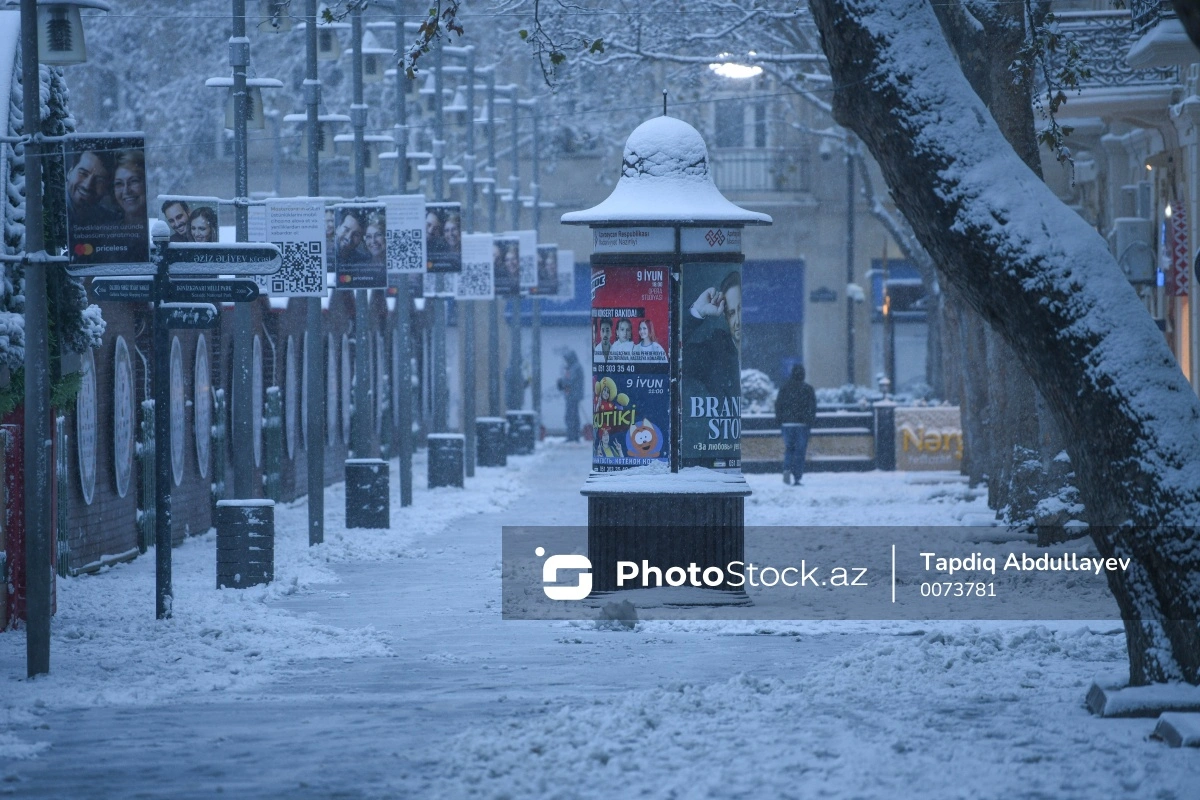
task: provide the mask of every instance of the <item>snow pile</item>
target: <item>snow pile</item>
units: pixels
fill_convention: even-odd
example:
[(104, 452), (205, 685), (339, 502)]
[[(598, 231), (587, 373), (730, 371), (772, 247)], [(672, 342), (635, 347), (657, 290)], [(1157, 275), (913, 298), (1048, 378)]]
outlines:
[[(390, 530), (345, 530), (343, 483), (326, 489), (326, 533), (323, 545), (308, 546), (306, 501), (276, 506), (275, 579), (271, 584), (238, 590), (216, 588), (215, 531), (189, 538), (173, 550), (173, 618), (159, 622), (154, 616), (155, 562), (154, 552), (94, 575), (58, 580), (58, 610), (52, 621), (52, 673), (29, 684), (24, 678), (25, 637), (20, 633), (0, 637), (0, 668), (8, 685), (0, 691), (0, 732), (42, 707), (155, 704), (197, 691), (217, 700), (224, 691), (245, 692), (275, 680), (304, 661), (392, 655), (385, 636), (372, 628), (345, 629), (301, 617), (271, 605), (271, 601), (339, 580), (330, 564), (425, 557), (425, 541), (452, 527), (466, 516), (505, 508), (528, 490), (518, 476), (544, 457), (545, 449), (532, 456), (510, 458), (507, 469), (480, 469), (470, 483), (470, 503), (464, 503), (464, 491), (450, 488), (425, 491), (425, 452), (414, 456), (414, 504), (406, 509), (393, 506)], [(0, 756), (21, 757), (17, 742), (9, 748), (0, 737)]]
[(759, 370), (753, 369), (742, 369), (741, 374), (741, 389), (743, 404), (743, 414), (774, 414), (775, 406), (778, 389), (766, 374)]
[(457, 740), (431, 795), (462, 797), (611, 797), (616, 786), (624, 796), (687, 797), (907, 797), (916, 785), (929, 797), (976, 796), (967, 786), (993, 797), (1111, 797), (1115, 778), (1132, 797), (1190, 797), (1200, 776), (1200, 763), (1134, 734), (1132, 725), (1091, 717), (1079, 702), (1086, 675), (1124, 661), (1123, 639), (1083, 628), (1057, 632), (1041, 627), (1009, 629), (976, 627), (881, 638), (840, 655), (797, 663), (793, 678), (779, 679), (737, 674), (724, 681), (679, 683), (564, 706), (550, 703), (510, 718), (500, 731), (474, 722)]

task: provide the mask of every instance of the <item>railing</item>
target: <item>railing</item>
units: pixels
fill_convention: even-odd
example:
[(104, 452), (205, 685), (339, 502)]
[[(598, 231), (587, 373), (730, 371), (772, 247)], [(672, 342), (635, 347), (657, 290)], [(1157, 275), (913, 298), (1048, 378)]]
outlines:
[(1171, 3), (1166, 0), (1129, 0), (1128, 4), (1132, 21), (1133, 33), (1135, 38), (1139, 38), (1164, 19), (1175, 18), (1176, 14)]
[[(1128, 66), (1126, 57), (1131, 47), (1146, 30), (1138, 28), (1137, 10), (1139, 5), (1170, 8), (1169, 3), (1146, 2), (1130, 4), (1134, 11), (1132, 19), (1129, 11), (1063, 12), (1055, 15), (1060, 30), (1078, 44), (1084, 54), (1084, 63), (1091, 71), (1091, 76), (1080, 81), (1081, 89), (1175, 84), (1181, 80), (1178, 67), (1135, 69)], [(1050, 55), (1052, 72), (1061, 68), (1061, 50)], [(1044, 93), (1045, 86), (1040, 74), (1036, 76), (1039, 91)], [(1162, 15), (1160, 13), (1146, 27), (1156, 23)], [(1070, 105), (1070, 92), (1068, 92), (1067, 111)]]
[(716, 185), (721, 191), (763, 191), (772, 192), (805, 191), (808, 187), (808, 164), (799, 150), (790, 148), (713, 148), (709, 152), (713, 178)]

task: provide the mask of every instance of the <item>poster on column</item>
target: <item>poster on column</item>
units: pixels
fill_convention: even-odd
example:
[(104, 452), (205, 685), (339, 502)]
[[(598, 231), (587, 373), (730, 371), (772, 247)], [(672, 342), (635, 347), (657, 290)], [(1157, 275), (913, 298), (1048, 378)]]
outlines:
[(396, 287), (406, 274), (424, 274), (426, 261), (425, 220), (425, 195), (391, 195), (379, 198), (385, 207), (388, 222), (386, 236), (388, 282), (390, 287)]
[(740, 354), (742, 323), (741, 264), (728, 262), (686, 263), (682, 266), (681, 291), (681, 311), (682, 467), (701, 466), (716, 469), (740, 470), (741, 383), (740, 378)]
[(491, 234), (468, 234), (463, 236), (462, 249), (462, 271), (458, 277), (455, 298), (461, 300), (492, 300), (495, 296), (493, 266), (493, 238)]
[(592, 341), (593, 405), (592, 422), (594, 434), (593, 470), (599, 472), (614, 471), (656, 462), (669, 463), (670, 422), (669, 355), (669, 302), (666, 267), (605, 266), (592, 268)]
[(386, 207), (377, 203), (363, 204), (342, 204), (334, 207), (335, 221), (333, 255), (336, 278), (335, 286), (339, 289), (360, 289), (387, 288), (386, 237)]
[(319, 198), (269, 199), (264, 206), (263, 239), (277, 245), (282, 255), (282, 266), (276, 274), (255, 277), (262, 292), (279, 297), (322, 297), (326, 295), (325, 209), (323, 200)]
[(535, 291), (538, 284), (538, 268), (537, 253), (538, 247), (537, 232), (532, 230), (508, 231), (506, 236), (515, 236), (519, 241), (519, 253), (520, 275), (519, 283), (521, 296), (525, 296)]
[(456, 273), (462, 270), (462, 236), (461, 205), (457, 203), (427, 203), (425, 207), (426, 273)]
[(73, 135), (66, 141), (64, 150), (67, 238), (67, 250), (71, 269), (99, 265), (141, 265), (149, 262), (149, 221), (147, 205), (144, 139), (140, 136)]

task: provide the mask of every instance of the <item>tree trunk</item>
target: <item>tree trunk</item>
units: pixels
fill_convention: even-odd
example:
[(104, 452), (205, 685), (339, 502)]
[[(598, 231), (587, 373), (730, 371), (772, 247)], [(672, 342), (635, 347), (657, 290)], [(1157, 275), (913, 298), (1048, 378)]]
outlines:
[(1136, 684), (1183, 679), (1200, 684), (1200, 539), (1194, 526), (1200, 525), (1200, 405), (1157, 329), (1096, 231), (1058, 199), (1016, 153), (958, 68), (927, 0), (812, 0), (811, 7), (834, 80), (834, 117), (862, 137), (878, 163), (900, 209), (950, 285), (1000, 333), (1032, 377), (1064, 433), (1100, 554), (1132, 559), (1128, 572), (1108, 572), (1108, 580), (1125, 620), (1132, 681)]

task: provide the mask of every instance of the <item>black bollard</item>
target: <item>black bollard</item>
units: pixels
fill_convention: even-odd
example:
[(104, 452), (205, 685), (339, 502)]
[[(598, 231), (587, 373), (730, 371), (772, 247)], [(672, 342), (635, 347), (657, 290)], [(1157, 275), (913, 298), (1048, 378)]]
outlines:
[(528, 455), (534, 453), (536, 438), (536, 413), (532, 411), (518, 411), (510, 410), (506, 413), (508, 424), (508, 455)]
[(464, 487), (465, 436), (461, 434), (429, 434), (427, 438), (428, 454), (428, 489), (444, 486)]
[(507, 422), (504, 418), (492, 417), (481, 417), (476, 419), (477, 461), (477, 466), (484, 467), (507, 466)]
[(217, 588), (239, 588), (268, 583), (273, 579), (274, 515), (274, 502), (270, 500), (221, 500), (216, 503), (217, 559)]
[(346, 528), (364, 528), (385, 529), (390, 527), (389, 468), (388, 462), (381, 459), (346, 459), (345, 464)]

